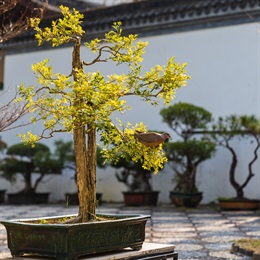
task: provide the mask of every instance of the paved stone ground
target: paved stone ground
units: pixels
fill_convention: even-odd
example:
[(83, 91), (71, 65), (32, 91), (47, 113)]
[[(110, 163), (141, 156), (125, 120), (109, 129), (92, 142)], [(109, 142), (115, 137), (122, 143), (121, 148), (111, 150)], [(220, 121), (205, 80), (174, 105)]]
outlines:
[[(120, 204), (103, 204), (98, 208), (98, 212), (107, 213), (136, 213), (149, 214), (152, 218), (148, 222), (146, 226), (146, 242), (172, 244), (176, 245), (176, 251), (179, 255), (179, 260), (194, 259), (204, 259), (208, 260), (227, 259), (234, 260), (232, 259), (248, 260), (252, 258), (230, 253), (230, 249), (233, 241), (239, 238), (245, 237), (260, 238), (260, 212), (246, 211), (219, 211), (214, 208), (206, 207), (202, 206), (197, 209), (192, 209), (188, 210), (182, 209), (177, 209), (171, 205), (167, 205), (154, 207), (125, 207)], [(58, 204), (19, 206), (6, 205), (2, 204), (0, 207), (0, 219), (15, 219), (45, 216), (54, 216), (66, 214), (77, 213), (77, 206), (64, 207), (66, 206)], [(7, 247), (6, 234), (4, 226), (0, 225), (0, 259), (5, 259), (11, 256)]]

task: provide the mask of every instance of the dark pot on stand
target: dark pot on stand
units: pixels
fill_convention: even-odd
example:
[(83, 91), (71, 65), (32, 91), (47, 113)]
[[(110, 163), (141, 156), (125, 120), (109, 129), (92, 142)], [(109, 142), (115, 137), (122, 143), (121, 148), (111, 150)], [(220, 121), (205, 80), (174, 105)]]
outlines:
[(254, 199), (218, 199), (220, 209), (223, 210), (256, 210), (260, 209), (260, 200)]
[(123, 192), (124, 200), (125, 205), (130, 206), (156, 206), (158, 201), (158, 199), (159, 191), (149, 191), (147, 192)]
[(14, 194), (8, 193), (10, 194), (7, 194), (9, 204), (44, 204), (48, 203), (49, 193), (12, 193)]
[[(79, 204), (78, 195), (77, 193), (66, 193), (65, 196), (66, 205), (77, 205)], [(102, 194), (103, 193), (96, 193), (96, 200), (98, 205), (100, 205), (101, 204)]]
[(0, 203), (4, 203), (5, 201), (5, 194), (6, 190), (0, 190)]
[(176, 207), (180, 207), (195, 208), (198, 206), (201, 201), (203, 197), (203, 193), (201, 192), (188, 193), (176, 192), (171, 191), (170, 194), (170, 198), (172, 202)]

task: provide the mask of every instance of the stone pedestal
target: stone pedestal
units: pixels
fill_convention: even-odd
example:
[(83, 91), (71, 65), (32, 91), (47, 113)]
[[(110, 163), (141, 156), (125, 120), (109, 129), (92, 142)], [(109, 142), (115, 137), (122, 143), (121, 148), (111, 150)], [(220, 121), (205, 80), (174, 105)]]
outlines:
[(139, 251), (133, 251), (132, 249), (128, 248), (121, 251), (110, 253), (112, 254), (106, 254), (98, 255), (88, 258), (83, 258), (79, 260), (81, 260), (85, 259), (92, 260), (123, 260), (127, 259), (132, 260), (130, 259), (141, 260), (176, 260), (178, 259), (178, 255), (175, 251), (174, 253), (175, 247), (174, 245), (165, 244), (147, 243), (143, 243), (143, 248)]
[[(98, 254), (91, 256), (81, 257), (80, 260), (85, 260), (83, 259), (90, 260), (126, 260), (124, 259), (132, 260), (130, 259), (141, 260), (176, 260), (178, 259), (178, 255), (175, 251), (174, 253), (175, 247), (174, 245), (165, 244), (147, 243), (143, 243), (143, 246), (141, 250), (137, 251), (133, 251), (132, 249), (128, 248), (122, 250), (104, 254)], [(51, 258), (46, 257), (42, 257), (36, 256), (34, 257), (30, 255), (30, 257), (26, 257), (23, 259), (38, 260), (47, 260)], [(23, 258), (19, 257), (11, 257), (11, 254), (9, 258), (9, 256), (3, 259), (16, 260), (20, 260)]]

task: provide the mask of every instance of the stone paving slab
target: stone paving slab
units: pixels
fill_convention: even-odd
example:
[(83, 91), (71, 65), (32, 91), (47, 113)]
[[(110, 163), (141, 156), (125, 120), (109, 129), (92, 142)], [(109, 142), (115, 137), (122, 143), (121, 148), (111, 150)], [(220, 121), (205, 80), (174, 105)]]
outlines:
[[(248, 211), (219, 211), (214, 208), (200, 206), (198, 209), (187, 210), (183, 209), (177, 209), (171, 205), (166, 205), (154, 207), (125, 207), (121, 204), (103, 204), (97, 210), (97, 212), (122, 214), (133, 213), (138, 213), (151, 215), (151, 220), (148, 220), (146, 227), (146, 243), (155, 243), (175, 245), (179, 256), (179, 260), (205, 259), (206, 260), (220, 260), (224, 259), (235, 260), (250, 260), (251, 258), (246, 256), (230, 253), (231, 245), (235, 240), (243, 237), (260, 238), (260, 212)], [(46, 216), (54, 216), (77, 213), (77, 206), (72, 206), (66, 207), (62, 204), (58, 204), (19, 206), (0, 204), (0, 219), (17, 219)], [(10, 259), (11, 256), (7, 247), (6, 234), (4, 226), (0, 225), (0, 259)], [(29, 258), (19, 258), (23, 260)]]

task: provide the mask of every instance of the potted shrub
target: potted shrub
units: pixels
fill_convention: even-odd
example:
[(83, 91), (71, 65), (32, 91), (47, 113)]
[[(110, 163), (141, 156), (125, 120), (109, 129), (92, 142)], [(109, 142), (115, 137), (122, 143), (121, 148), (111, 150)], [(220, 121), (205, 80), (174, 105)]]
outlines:
[[(79, 205), (78, 214), (62, 223), (56, 224), (51, 224), (46, 220), (47, 224), (34, 224), (36, 223), (2, 221), (8, 230), (7, 234), (13, 236), (8, 245), (13, 255), (20, 255), (27, 252), (50, 256), (54, 256), (58, 259), (75, 259), (81, 255), (116, 250), (128, 247), (135, 249), (140, 249), (145, 238), (144, 229), (149, 216), (112, 216), (113, 220), (94, 221), (100, 219), (104, 219), (104, 215), (96, 215), (96, 133), (100, 132), (102, 147), (102, 156), (108, 161), (122, 157), (130, 157), (134, 162), (142, 161), (143, 167), (157, 173), (167, 159), (161, 145), (152, 149), (143, 145), (135, 140), (134, 135), (135, 130), (146, 131), (145, 126), (141, 123), (134, 126), (129, 123), (124, 125), (118, 121), (113, 123), (112, 114), (116, 111), (122, 113), (129, 109), (126, 97), (137, 96), (155, 106), (161, 98), (166, 105), (172, 100), (177, 89), (186, 83), (188, 79), (185, 70), (185, 64), (177, 64), (173, 58), (169, 59), (165, 67), (157, 65), (143, 75), (140, 75), (142, 58), (147, 42), (136, 41), (137, 35), (122, 36), (121, 23), (117, 22), (113, 24), (113, 28), (101, 39), (96, 39), (84, 44), (88, 49), (97, 55), (94, 59), (88, 62), (82, 60), (80, 55), (81, 39), (85, 33), (81, 25), (83, 21), (83, 15), (74, 9), (70, 11), (67, 7), (60, 6), (63, 17), (53, 22), (51, 28), (46, 28), (42, 30), (39, 26), (40, 19), (32, 19), (32, 26), (37, 32), (36, 37), (39, 44), (50, 41), (54, 47), (67, 43), (73, 43), (71, 75), (54, 73), (47, 59), (32, 66), (40, 87), (33, 86), (27, 87), (21, 85), (19, 89), (22, 100), (28, 101), (28, 108), (35, 114), (44, 121), (44, 129), (41, 135), (35, 135), (30, 132), (20, 137), (26, 144), (33, 145), (38, 141), (44, 138), (49, 138), (56, 133), (68, 132), (73, 134), (73, 142), (76, 161), (76, 170)], [(108, 66), (119, 65), (123, 64), (126, 69), (126, 73), (119, 75), (115, 74), (104, 76), (98, 71), (91, 72), (91, 65), (101, 62), (107, 62)], [(23, 243), (26, 232), (28, 239)], [(28, 230), (36, 226), (37, 230)], [(88, 66), (88, 73), (83, 69)]]
[(211, 141), (205, 134), (200, 135), (199, 138), (195, 138), (193, 132), (200, 130), (206, 130), (208, 125), (212, 120), (212, 116), (210, 112), (201, 107), (186, 103), (180, 102), (163, 109), (160, 112), (164, 122), (173, 130), (175, 134), (181, 138), (181, 139), (174, 142), (168, 142), (163, 145), (169, 161), (169, 165), (174, 172), (175, 176), (174, 175), (175, 186), (170, 193), (171, 202), (178, 207), (182, 206), (187, 207), (196, 207), (200, 202), (202, 198), (202, 192), (198, 191), (196, 183), (196, 178), (198, 165), (204, 161), (212, 157), (215, 151), (215, 143)]
[[(8, 203), (13, 204), (20, 204), (43, 203), (47, 203), (48, 199), (49, 193), (42, 193), (36, 192), (37, 187), (47, 174), (61, 174), (61, 166), (60, 161), (52, 158), (49, 148), (45, 145), (40, 143), (35, 144), (35, 147), (27, 146), (21, 143), (10, 146), (7, 149), (7, 157), (2, 161), (1, 166), (2, 176), (9, 181), (12, 182), (16, 181), (17, 175), (21, 175), (23, 179), (24, 185), (23, 189), (16, 193), (11, 193), (7, 194), (8, 198)], [(37, 176), (33, 183), (32, 175)]]
[(152, 175), (152, 171), (149, 171), (143, 168), (141, 163), (139, 162), (136, 163), (130, 160), (124, 158), (120, 158), (116, 165), (112, 163), (111, 166), (120, 170), (116, 172), (116, 177), (118, 181), (124, 183), (128, 190), (123, 193), (124, 201), (127, 206), (139, 206), (144, 205), (149, 206), (153, 206), (157, 205), (159, 191), (153, 191), (151, 181)]
[[(219, 146), (225, 148), (230, 152), (231, 158), (231, 163), (229, 169), (229, 178), (231, 186), (235, 189), (236, 196), (232, 198), (225, 198), (223, 197), (219, 198), (219, 204), (220, 208), (225, 209), (250, 209), (254, 210), (259, 208), (260, 202), (258, 199), (252, 199), (246, 198), (244, 194), (244, 190), (248, 184), (255, 175), (253, 168), (254, 164), (258, 158), (258, 151), (260, 147), (260, 122), (255, 116), (251, 115), (250, 116), (246, 115), (239, 116), (237, 115), (231, 115), (224, 118), (219, 117), (217, 122), (214, 126), (214, 133), (213, 137)], [(248, 172), (244, 180), (239, 181), (237, 174), (238, 155), (236, 149), (236, 145), (238, 141), (244, 141), (247, 140), (253, 145), (254, 145), (252, 159), (248, 163)]]

